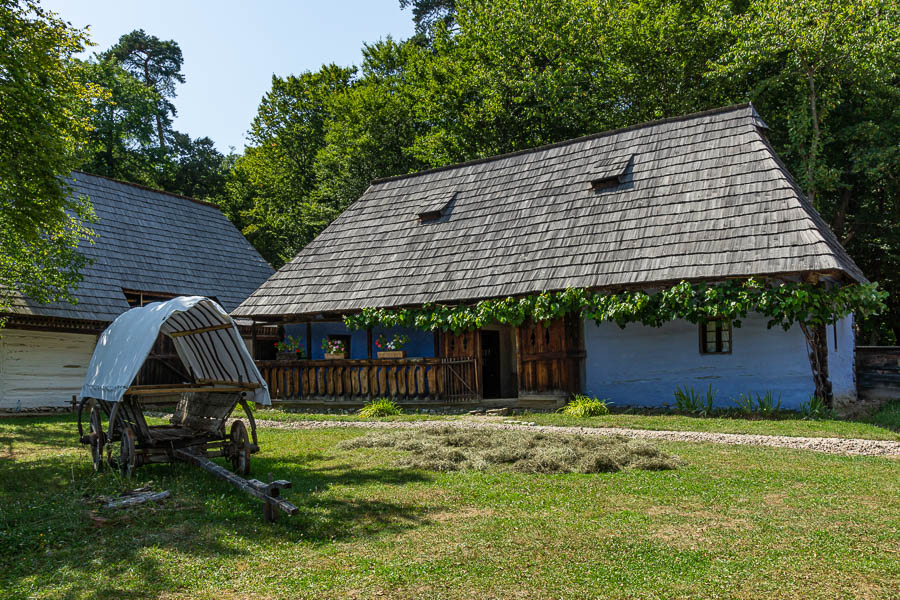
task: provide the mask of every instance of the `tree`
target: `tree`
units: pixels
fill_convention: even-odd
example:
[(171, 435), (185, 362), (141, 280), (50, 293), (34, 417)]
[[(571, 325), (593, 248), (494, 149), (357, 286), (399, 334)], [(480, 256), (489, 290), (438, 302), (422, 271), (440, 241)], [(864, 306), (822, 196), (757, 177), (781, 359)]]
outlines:
[(185, 82), (185, 77), (181, 72), (183, 57), (179, 45), (173, 40), (163, 41), (155, 36), (148, 35), (142, 28), (121, 36), (117, 44), (101, 56), (102, 59), (113, 59), (136, 78), (142, 81), (148, 87), (155, 91), (157, 98), (157, 105), (154, 117), (160, 150), (166, 147), (168, 134), (171, 128), (172, 119), (176, 114), (176, 108), (171, 101), (176, 95), (176, 84)]
[(105, 90), (107, 94), (84, 106), (85, 116), (90, 119), (92, 127), (80, 152), (78, 168), (91, 173), (152, 186), (155, 180), (154, 165), (159, 159), (158, 153), (149, 151), (152, 147), (154, 136), (153, 117), (159, 100), (156, 92), (139, 81), (112, 59), (98, 59), (82, 63), (82, 78), (85, 83)]
[(425, 165), (411, 156), (409, 149), (414, 141), (426, 128), (415, 119), (414, 100), (408, 90), (406, 64), (410, 53), (417, 51), (409, 44), (396, 42), (390, 38), (364, 47), (360, 77), (341, 93), (334, 96), (329, 104), (329, 119), (322, 147), (317, 153), (315, 159), (316, 187), (312, 193), (313, 197), (341, 211), (358, 198), (374, 179), (422, 169)]
[(735, 44), (714, 63), (711, 77), (726, 79), (755, 103), (771, 127), (772, 142), (805, 189), (807, 195), (863, 270), (891, 293), (890, 313), (864, 324), (863, 337), (873, 344), (900, 340), (900, 283), (897, 279), (897, 258), (900, 253), (900, 149), (895, 141), (900, 138), (900, 94), (897, 67), (900, 63), (900, 9), (896, 3), (884, 0), (808, 0), (793, 2), (786, 0), (754, 0), (745, 11), (717, 24), (734, 37)]
[(158, 180), (158, 185), (164, 190), (196, 198), (215, 198), (224, 193), (227, 171), (233, 163), (215, 148), (214, 142), (208, 137), (192, 139), (189, 135), (177, 131), (173, 133), (172, 143), (169, 148), (168, 159), (163, 165), (164, 170)]
[(0, 199), (0, 312), (8, 309), (15, 296), (22, 294), (37, 302), (74, 301), (73, 292), (80, 278), (79, 271), (86, 261), (77, 251), (77, 245), (91, 236), (86, 224), (92, 217), (89, 201), (71, 196), (62, 177), (69, 174), (80, 138), (90, 126), (80, 107), (97, 96), (98, 89), (81, 83), (73, 56), (82, 51), (87, 41), (85, 32), (71, 27), (52, 13), (43, 10), (36, 3), (0, 0)]
[(339, 213), (337, 204), (319, 202), (311, 196), (316, 185), (315, 158), (324, 143), (331, 99), (349, 87), (354, 70), (326, 64), (319, 71), (283, 78), (273, 77), (272, 88), (263, 99), (249, 133), (251, 145), (236, 162), (228, 186), (228, 192), (220, 202), (226, 215), (236, 223), (261, 254), (275, 266), (279, 266), (291, 258)]
[(416, 26), (417, 33), (421, 35), (428, 35), (439, 23), (449, 28), (453, 25), (454, 20), (456, 0), (400, 0), (400, 9), (406, 9), (412, 7), (413, 20)]

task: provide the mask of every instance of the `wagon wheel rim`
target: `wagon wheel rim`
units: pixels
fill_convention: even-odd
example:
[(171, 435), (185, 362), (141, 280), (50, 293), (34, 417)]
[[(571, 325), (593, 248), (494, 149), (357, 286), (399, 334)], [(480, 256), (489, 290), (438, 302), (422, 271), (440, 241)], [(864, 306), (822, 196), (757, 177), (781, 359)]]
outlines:
[(119, 464), (119, 468), (123, 476), (130, 478), (133, 474), (136, 464), (136, 453), (135, 436), (133, 431), (129, 426), (123, 431), (120, 445)]
[(89, 444), (92, 463), (95, 472), (101, 471), (103, 467), (103, 450), (105, 443), (105, 434), (103, 430), (101, 410), (99, 406), (96, 402), (92, 402), (90, 406), (89, 417), (89, 432), (90, 440)]
[(136, 466), (136, 453), (135, 436), (131, 427), (124, 427), (119, 434), (119, 444), (111, 443), (107, 445), (107, 458), (108, 462), (112, 468), (119, 470), (122, 476), (130, 478), (132, 475)]
[(242, 421), (238, 420), (232, 424), (230, 432), (231, 450), (230, 454), (233, 471), (242, 476), (250, 475), (250, 458), (251, 452), (249, 438), (245, 425)]

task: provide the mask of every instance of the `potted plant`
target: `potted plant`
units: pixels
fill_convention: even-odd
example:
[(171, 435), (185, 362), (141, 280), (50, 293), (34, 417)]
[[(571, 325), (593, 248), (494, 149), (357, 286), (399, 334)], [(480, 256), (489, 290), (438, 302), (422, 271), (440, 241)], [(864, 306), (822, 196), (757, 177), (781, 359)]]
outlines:
[(275, 343), (277, 353), (276, 356), (278, 360), (295, 360), (305, 358), (306, 355), (304, 341), (302, 337), (287, 336), (284, 340)]
[(396, 334), (391, 338), (387, 338), (384, 334), (380, 334), (375, 342), (378, 358), (382, 359), (397, 358), (405, 358), (406, 352), (403, 348), (409, 340), (409, 336), (402, 334)]
[(345, 341), (338, 339), (330, 339), (326, 338), (322, 340), (322, 348), (326, 359), (343, 359), (347, 358), (347, 351)]

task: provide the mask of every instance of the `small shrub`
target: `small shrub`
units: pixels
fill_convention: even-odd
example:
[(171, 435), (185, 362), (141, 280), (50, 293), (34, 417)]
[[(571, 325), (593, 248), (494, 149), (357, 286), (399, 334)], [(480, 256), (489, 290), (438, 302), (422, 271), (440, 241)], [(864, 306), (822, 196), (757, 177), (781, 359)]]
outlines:
[(756, 398), (757, 410), (760, 414), (770, 415), (779, 412), (781, 409), (781, 394), (779, 393), (776, 398), (774, 393), (768, 390), (761, 396), (757, 394)]
[(560, 410), (561, 413), (570, 416), (582, 418), (607, 415), (609, 412), (608, 401), (579, 394), (574, 396), (576, 397)]
[(702, 416), (706, 416), (712, 413), (717, 392), (712, 390), (711, 384), (709, 384), (706, 392), (698, 392), (692, 387), (687, 386), (681, 387), (679, 386), (674, 393), (676, 404), (676, 408), (680, 412)]
[(826, 406), (824, 399), (815, 395), (811, 395), (809, 400), (802, 404), (799, 411), (803, 418), (809, 420), (816, 420), (832, 418), (834, 413)]
[(781, 410), (781, 393), (776, 396), (774, 392), (767, 390), (763, 395), (748, 392), (747, 394), (740, 394), (738, 398), (732, 400), (741, 412), (748, 415), (756, 413), (764, 415), (773, 415)]
[(359, 415), (364, 417), (371, 418), (393, 416), (402, 414), (402, 410), (394, 401), (387, 398), (378, 398), (369, 402), (359, 411)]

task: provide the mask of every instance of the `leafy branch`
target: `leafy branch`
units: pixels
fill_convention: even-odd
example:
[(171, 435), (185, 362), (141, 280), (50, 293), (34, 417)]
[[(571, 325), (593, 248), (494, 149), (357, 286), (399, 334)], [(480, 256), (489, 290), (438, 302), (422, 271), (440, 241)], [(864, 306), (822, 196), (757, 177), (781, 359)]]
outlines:
[(752, 279), (730, 280), (713, 285), (683, 281), (671, 287), (654, 292), (628, 291), (614, 294), (575, 288), (526, 296), (483, 300), (477, 303), (456, 305), (428, 304), (415, 308), (367, 308), (358, 313), (344, 316), (344, 324), (352, 330), (376, 327), (405, 327), (428, 331), (442, 330), (456, 333), (492, 325), (519, 326), (527, 320), (546, 323), (573, 314), (599, 323), (610, 321), (624, 328), (629, 322), (658, 327), (669, 321), (681, 319), (696, 323), (709, 319), (730, 319), (737, 328), (749, 312), (758, 312), (768, 317), (768, 327), (780, 326), (787, 331), (795, 322), (807, 326), (828, 325), (853, 313), (863, 318), (884, 311), (888, 293), (878, 289), (877, 283), (828, 287), (806, 283), (787, 282), (774, 285)]

